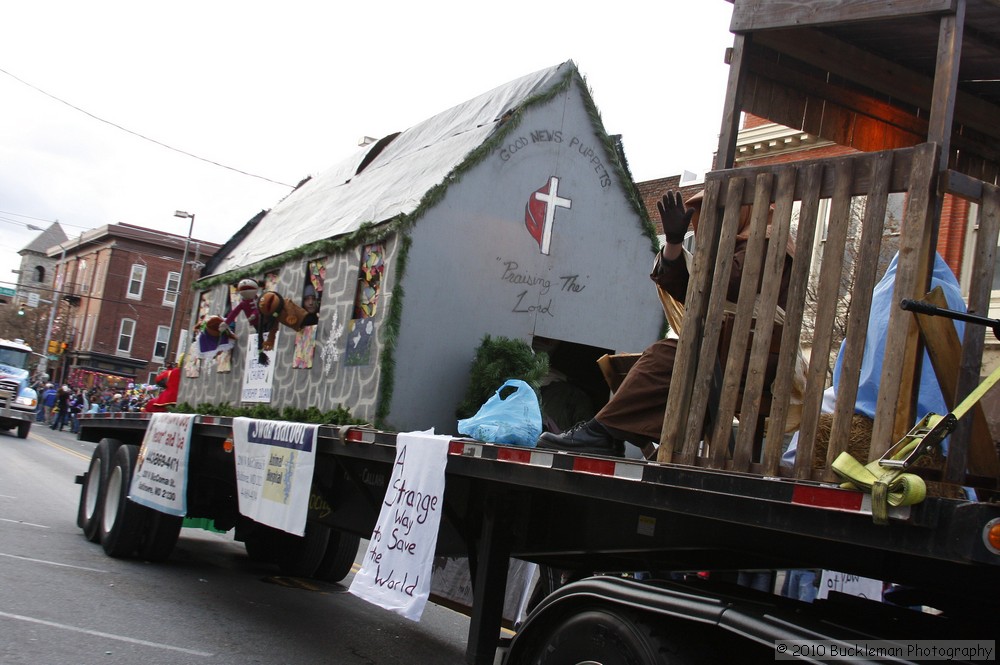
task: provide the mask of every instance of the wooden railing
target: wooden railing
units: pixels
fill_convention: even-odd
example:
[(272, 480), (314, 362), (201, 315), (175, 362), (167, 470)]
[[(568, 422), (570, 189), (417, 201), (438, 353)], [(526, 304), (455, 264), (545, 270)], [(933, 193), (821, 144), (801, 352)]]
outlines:
[[(923, 144), (915, 147), (788, 164), (717, 171), (708, 175), (675, 365), (667, 402), (658, 460), (776, 476), (786, 439), (784, 428), (769, 423), (783, 423), (795, 407), (790, 401), (810, 283), (815, 285), (812, 344), (806, 371), (794, 477), (833, 479), (828, 465), (846, 448), (861, 362), (889, 194), (906, 193), (906, 208), (900, 237), (896, 297), (923, 297), (929, 283), (941, 209), (940, 182), (980, 203), (979, 248), (976, 255), (969, 310), (986, 316), (997, 238), (997, 187), (963, 177), (940, 178), (937, 144)], [(914, 376), (923, 353), (913, 314), (899, 309), (891, 313), (881, 385), (869, 456), (875, 460), (914, 424)], [(827, 386), (838, 302), (842, 302), (845, 247), (850, 239), (852, 197), (866, 197), (851, 291), (842, 374), (824, 468), (812, 469), (813, 450), (823, 393)], [(741, 209), (751, 208), (751, 223), (740, 295), (731, 324), (730, 349), (750, 349), (748, 364), (728, 361), (723, 375), (719, 369), (720, 332)], [(951, 448), (949, 478), (958, 483), (968, 461), (974, 475), (998, 476), (998, 467), (993, 440), (970, 441), (960, 430), (952, 438)], [(962, 396), (978, 383), (984, 335), (982, 326), (966, 326), (959, 390)], [(771, 316), (778, 302), (787, 244), (796, 215), (795, 249), (782, 326), (776, 326)], [(810, 274), (823, 199), (829, 199), (826, 236), (818, 275)], [(774, 382), (764, 385), (773, 340), (780, 334), (780, 355)], [(738, 417), (739, 426), (733, 438), (733, 421)], [(728, 353), (729, 358), (740, 358), (744, 353)]]

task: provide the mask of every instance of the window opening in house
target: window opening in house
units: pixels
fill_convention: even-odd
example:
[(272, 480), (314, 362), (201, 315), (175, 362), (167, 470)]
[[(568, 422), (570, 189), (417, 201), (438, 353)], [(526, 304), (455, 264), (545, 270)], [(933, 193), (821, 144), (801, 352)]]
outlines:
[(376, 313), (382, 278), (384, 271), (384, 246), (380, 244), (371, 244), (364, 247), (362, 251), (361, 261), (353, 310), (353, 319), (361, 319), (374, 317)]
[(127, 297), (131, 299), (140, 299), (142, 295), (146, 273), (146, 266), (141, 264), (133, 264), (131, 270), (127, 294)]
[(312, 369), (317, 344), (315, 339), (319, 313), (323, 294), (325, 277), (325, 262), (322, 258), (307, 262), (301, 298), (302, 306), (306, 313), (303, 319), (303, 326), (296, 334), (293, 357), (293, 369)]
[(131, 319), (121, 319), (117, 348), (118, 353), (127, 355), (130, 354), (135, 330), (135, 321)]
[(174, 306), (177, 302), (180, 285), (180, 272), (169, 272), (168, 274), (164, 291), (163, 301), (163, 305), (170, 306)]
[(325, 274), (325, 260), (320, 260), (308, 261), (302, 295), (302, 306), (306, 310), (305, 325), (310, 327), (318, 322), (318, 315), (322, 302)]
[(45, 268), (42, 266), (36, 266), (34, 270), (34, 281), (40, 283), (44, 283), (45, 279)]
[(156, 360), (162, 361), (165, 356), (167, 343), (169, 337), (170, 331), (169, 327), (165, 326), (158, 326), (153, 353), (153, 359)]

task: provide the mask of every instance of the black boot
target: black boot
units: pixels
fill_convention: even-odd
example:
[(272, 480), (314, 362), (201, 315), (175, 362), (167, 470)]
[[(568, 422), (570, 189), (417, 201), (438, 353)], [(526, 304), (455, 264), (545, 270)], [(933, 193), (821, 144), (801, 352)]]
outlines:
[(615, 439), (595, 418), (589, 421), (579, 423), (572, 428), (560, 434), (556, 434), (549, 432), (543, 432), (537, 442), (537, 448), (582, 453), (624, 457), (624, 446), (622, 441)]

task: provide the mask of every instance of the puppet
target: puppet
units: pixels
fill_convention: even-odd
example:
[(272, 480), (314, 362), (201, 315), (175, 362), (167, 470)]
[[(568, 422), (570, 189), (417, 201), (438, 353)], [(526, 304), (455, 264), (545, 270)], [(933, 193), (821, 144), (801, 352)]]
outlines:
[(147, 412), (166, 412), (167, 408), (175, 405), (178, 397), (181, 376), (180, 369), (176, 363), (169, 363), (166, 368), (155, 377), (155, 383), (164, 388), (158, 396), (147, 402), (143, 410)]
[(219, 353), (232, 348), (235, 335), (228, 325), (224, 325), (224, 318), (215, 314), (207, 317), (199, 327), (197, 339), (198, 348), (197, 355), (201, 358), (212, 358)]
[(232, 308), (223, 321), (226, 326), (232, 329), (236, 319), (240, 313), (243, 313), (254, 330), (258, 329), (260, 318), (258, 306), (258, 296), (260, 288), (256, 281), (248, 278), (239, 281), (237, 287), (237, 291), (239, 295), (239, 302)]
[(256, 302), (258, 317), (256, 328), (258, 339), (258, 362), (264, 366), (270, 363), (264, 351), (273, 351), (278, 323), (285, 325), (296, 331), (300, 330), (312, 320), (314, 316), (292, 300), (287, 299), (274, 291), (264, 291)]

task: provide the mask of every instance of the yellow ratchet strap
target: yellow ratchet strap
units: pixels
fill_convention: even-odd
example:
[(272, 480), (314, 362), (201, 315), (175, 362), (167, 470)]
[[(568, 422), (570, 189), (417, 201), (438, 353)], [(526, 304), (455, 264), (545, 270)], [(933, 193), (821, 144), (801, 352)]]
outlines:
[[(836, 459), (832, 466), (833, 471), (845, 481), (841, 486), (847, 489), (857, 489), (872, 493), (872, 514), (874, 523), (881, 525), (888, 524), (888, 507), (912, 505), (922, 502), (925, 498), (927, 489), (925, 481), (920, 477), (897, 468), (891, 469), (882, 468), (879, 459), (863, 465), (846, 452), (842, 452)], [(904, 457), (917, 442), (915, 441), (897, 454)]]

